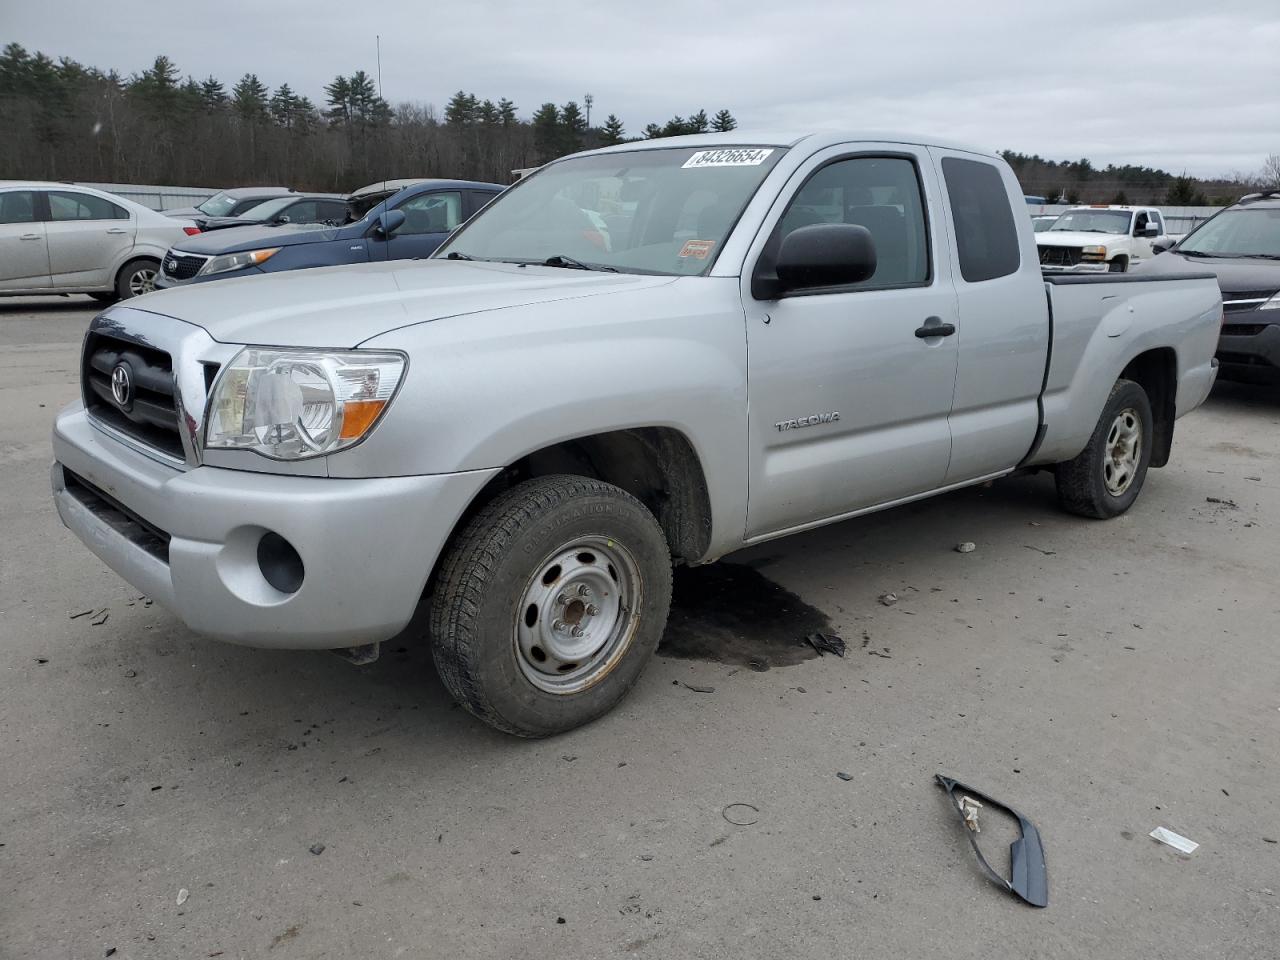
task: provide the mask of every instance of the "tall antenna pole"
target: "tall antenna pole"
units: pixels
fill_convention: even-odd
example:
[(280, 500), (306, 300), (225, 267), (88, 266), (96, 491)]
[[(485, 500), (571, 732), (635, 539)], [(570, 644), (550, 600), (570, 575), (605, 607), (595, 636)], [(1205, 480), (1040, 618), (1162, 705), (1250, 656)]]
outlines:
[(379, 98), (382, 99), (381, 72), (380, 41), (380, 35), (376, 35), (377, 63), (377, 71), (378, 93)]

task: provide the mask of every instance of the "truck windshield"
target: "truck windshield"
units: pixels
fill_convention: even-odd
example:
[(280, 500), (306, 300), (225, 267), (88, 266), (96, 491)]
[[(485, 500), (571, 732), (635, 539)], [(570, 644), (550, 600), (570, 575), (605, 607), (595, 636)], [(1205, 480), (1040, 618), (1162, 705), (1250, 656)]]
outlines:
[(197, 209), (209, 216), (228, 216), (238, 201), (225, 192), (220, 192), (199, 205)]
[(1280, 257), (1280, 208), (1252, 208), (1243, 207), (1223, 212), (1208, 221), (1182, 241), (1177, 247), (1179, 251), (1223, 257)]
[(1091, 232), (1111, 234), (1127, 234), (1132, 215), (1130, 211), (1082, 209), (1068, 211), (1060, 216), (1050, 229), (1050, 232), (1068, 231), (1073, 232)]
[(437, 251), (435, 258), (491, 260), (629, 272), (669, 275), (701, 275), (706, 273), (751, 196), (785, 151), (779, 147), (744, 145), (710, 149), (660, 148), (577, 157), (548, 165), (500, 196)]

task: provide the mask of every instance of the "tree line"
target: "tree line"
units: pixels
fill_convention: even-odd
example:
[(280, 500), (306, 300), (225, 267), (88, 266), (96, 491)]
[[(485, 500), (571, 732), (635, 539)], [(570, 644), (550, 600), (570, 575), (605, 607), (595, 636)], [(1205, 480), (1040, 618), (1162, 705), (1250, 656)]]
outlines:
[(217, 77), (186, 78), (168, 56), (157, 56), (149, 68), (129, 76), (8, 44), (0, 52), (0, 149), (0, 178), (175, 184), (214, 187), (279, 183), (304, 190), (347, 191), (376, 180), (413, 176), (451, 177), (509, 183), (512, 170), (536, 166), (573, 151), (639, 139), (735, 129), (738, 123), (726, 108), (710, 116), (703, 108), (660, 124), (650, 123), (634, 138), (614, 113), (595, 126), (591, 124), (592, 96), (563, 104), (543, 103), (525, 120), (510, 99), (489, 100), (459, 89), (448, 101), (441, 116), (431, 104), (407, 101), (393, 106), (379, 95), (375, 81), (364, 70), (336, 78), (324, 87), (324, 102), (317, 104), (285, 83), (273, 90), (250, 72), (229, 87)]
[(1134, 204), (1185, 206), (1225, 205), (1234, 202), (1241, 195), (1255, 189), (1280, 189), (1280, 156), (1274, 155), (1265, 159), (1261, 170), (1254, 174), (1235, 172), (1212, 178), (1201, 179), (1146, 166), (1108, 164), (1105, 168), (1096, 168), (1088, 159), (1057, 161), (1007, 150), (1000, 153), (1014, 170), (1025, 194), (1045, 197), (1048, 202)]

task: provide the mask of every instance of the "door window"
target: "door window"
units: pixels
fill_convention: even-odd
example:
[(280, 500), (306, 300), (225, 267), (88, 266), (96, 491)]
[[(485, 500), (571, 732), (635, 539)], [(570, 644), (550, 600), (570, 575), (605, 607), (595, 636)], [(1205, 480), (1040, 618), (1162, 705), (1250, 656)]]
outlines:
[(929, 243), (919, 176), (913, 161), (894, 157), (858, 157), (833, 162), (817, 170), (799, 190), (782, 216), (776, 235), (777, 245), (790, 232), (802, 226), (831, 223), (857, 224), (868, 229), (874, 241), (877, 265), (872, 277), (850, 288), (861, 289), (927, 284), (930, 276)]
[[(963, 279), (968, 283), (982, 282), (1015, 273), (1020, 267), (1020, 250), (1008, 193), (999, 170), (991, 163), (946, 156), (942, 164), (956, 235), (958, 258)], [(1062, 228), (1060, 219), (1054, 229)]]
[(290, 222), (304, 224), (315, 223), (317, 219), (317, 203), (313, 201), (301, 201), (290, 206), (283, 212), (288, 217)]
[(48, 196), (52, 221), (64, 221), (127, 220), (130, 216), (125, 209), (103, 198), (93, 195), (67, 191), (50, 191)]
[(33, 191), (24, 190), (0, 192), (0, 224), (11, 224), (36, 222), (35, 203), (35, 195)]
[(347, 204), (343, 201), (320, 201), (317, 205), (319, 209), (317, 220), (321, 222), (339, 224), (346, 223), (348, 211)]
[(397, 236), (438, 233), (446, 233), (455, 229), (462, 221), (462, 196), (460, 192), (439, 192), (416, 196), (405, 202), (397, 208), (405, 213), (406, 219), (404, 225), (396, 232)]
[(1133, 236), (1141, 236), (1143, 231), (1149, 223), (1148, 211), (1139, 211), (1135, 220), (1133, 231)]

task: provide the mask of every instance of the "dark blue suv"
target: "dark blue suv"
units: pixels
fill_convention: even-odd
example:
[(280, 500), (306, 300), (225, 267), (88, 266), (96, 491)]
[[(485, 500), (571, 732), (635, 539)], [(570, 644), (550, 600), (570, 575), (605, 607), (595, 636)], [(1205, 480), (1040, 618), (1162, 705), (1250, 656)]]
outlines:
[(376, 184), (350, 195), (352, 221), (337, 227), (298, 224), (234, 227), (194, 236), (167, 251), (156, 279), (157, 289), (255, 274), (374, 261), (428, 257), (455, 229), (505, 188), (497, 184), (452, 180), (423, 180), (396, 190), (394, 181), (382, 192)]

